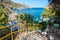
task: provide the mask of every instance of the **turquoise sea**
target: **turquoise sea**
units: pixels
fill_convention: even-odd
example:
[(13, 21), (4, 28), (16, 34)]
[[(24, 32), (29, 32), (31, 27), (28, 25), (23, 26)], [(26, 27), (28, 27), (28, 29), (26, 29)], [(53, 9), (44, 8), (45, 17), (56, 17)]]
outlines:
[(27, 9), (18, 10), (20, 9), (15, 9), (14, 12), (17, 12), (19, 14), (21, 12), (25, 13), (30, 14), (35, 17), (33, 18), (36, 19), (36, 18), (40, 19), (40, 17), (44, 10), (44, 8), (25, 8)]

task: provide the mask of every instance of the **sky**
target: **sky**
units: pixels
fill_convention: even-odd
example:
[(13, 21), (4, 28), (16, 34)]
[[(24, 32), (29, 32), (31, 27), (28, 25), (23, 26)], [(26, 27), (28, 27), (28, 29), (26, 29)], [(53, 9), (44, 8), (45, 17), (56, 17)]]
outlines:
[(45, 8), (48, 4), (48, 0), (12, 0), (12, 1), (17, 3), (24, 4), (28, 5), (34, 8), (39, 8), (37, 7), (41, 8)]

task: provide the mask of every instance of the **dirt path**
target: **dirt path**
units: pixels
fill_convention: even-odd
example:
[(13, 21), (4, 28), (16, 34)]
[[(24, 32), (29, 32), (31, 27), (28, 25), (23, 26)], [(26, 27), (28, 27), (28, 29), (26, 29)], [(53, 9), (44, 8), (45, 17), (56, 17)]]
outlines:
[(43, 36), (39, 30), (38, 31), (34, 31), (30, 32), (26, 33), (28, 32), (19, 33), (15, 39), (16, 40), (47, 40), (47, 38)]

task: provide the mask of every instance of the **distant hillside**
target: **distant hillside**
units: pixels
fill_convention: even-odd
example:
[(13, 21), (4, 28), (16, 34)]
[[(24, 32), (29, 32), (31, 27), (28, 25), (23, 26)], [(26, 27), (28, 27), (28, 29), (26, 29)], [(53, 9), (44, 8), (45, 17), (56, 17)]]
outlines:
[(25, 8), (30, 7), (28, 5), (20, 4), (13, 2), (10, 0), (0, 0), (0, 3), (4, 4), (4, 6), (6, 6), (16, 8), (21, 7)]
[(25, 8), (29, 8), (30, 6), (22, 4), (20, 4), (13, 2), (10, 0), (0, 0), (0, 8), (4, 9), (6, 13), (11, 13), (11, 10), (15, 8), (21, 8), (21, 9)]

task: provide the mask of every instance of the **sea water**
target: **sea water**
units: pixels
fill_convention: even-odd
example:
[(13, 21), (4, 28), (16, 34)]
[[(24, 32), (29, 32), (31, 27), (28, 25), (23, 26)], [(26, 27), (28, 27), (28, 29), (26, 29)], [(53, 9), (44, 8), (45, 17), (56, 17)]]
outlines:
[(18, 14), (22, 12), (25, 13), (30, 14), (34, 17), (34, 21), (36, 18), (40, 19), (40, 17), (42, 14), (44, 10), (44, 8), (27, 8), (20, 10), (21, 9), (16, 9), (13, 11), (18, 13)]

